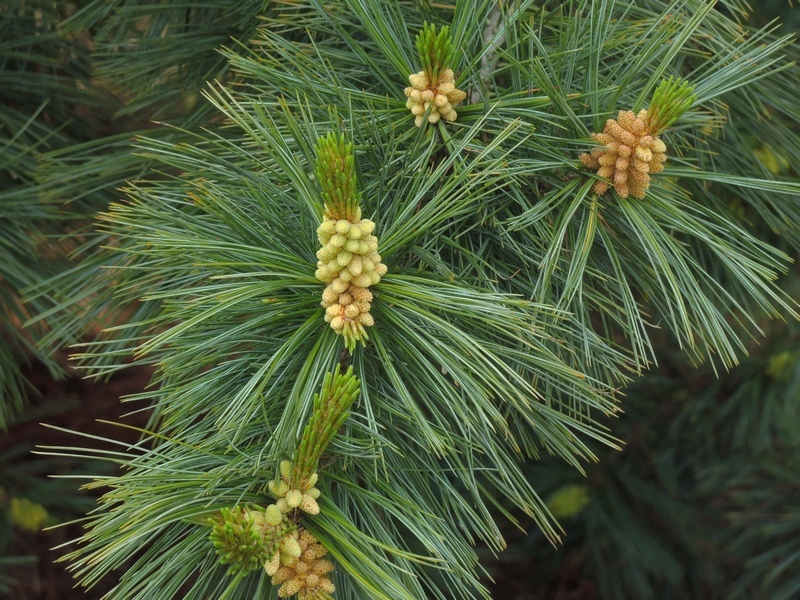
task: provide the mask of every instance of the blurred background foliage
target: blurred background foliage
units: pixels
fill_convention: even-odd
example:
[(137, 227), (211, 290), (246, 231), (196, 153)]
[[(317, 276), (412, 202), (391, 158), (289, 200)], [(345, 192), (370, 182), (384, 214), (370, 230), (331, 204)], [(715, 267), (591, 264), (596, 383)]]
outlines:
[(109, 239), (93, 231), (92, 219), (118, 195), (115, 188), (146, 173), (150, 162), (132, 152), (138, 134), (174, 140), (210, 121), (211, 105), (197, 100), (208, 81), (229, 79), (227, 61), (219, 51), (223, 45), (253, 37), (269, 2), (225, 0), (212, 3), (185, 3), (130, 0), (6, 0), (0, 6), (0, 596), (13, 593), (18, 598), (66, 598), (75, 593), (67, 575), (59, 576), (49, 564), (59, 553), (44, 555), (48, 547), (66, 541), (66, 533), (42, 533), (42, 528), (79, 517), (91, 509), (95, 499), (77, 491), (75, 480), (48, 477), (90, 472), (105, 473), (108, 467), (84, 460), (32, 456), (35, 443), (59, 438), (36, 424), (39, 419), (75, 428), (76, 421), (82, 422), (85, 430), (97, 430), (87, 417), (118, 417), (118, 396), (142, 390), (150, 373), (122, 377), (112, 386), (89, 386), (68, 364), (65, 347), (115, 321), (119, 315), (85, 306), (80, 319), (62, 321), (56, 330), (49, 326), (51, 316), (65, 308), (64, 299), (48, 291), (68, 276), (93, 286), (82, 274), (96, 269), (96, 263), (81, 261)]
[(666, 342), (662, 348), (665, 358), (659, 367), (626, 389), (625, 414), (609, 425), (626, 444), (623, 452), (601, 452), (599, 463), (588, 469), (585, 478), (548, 459), (529, 466), (528, 476), (537, 483), (566, 532), (564, 547), (557, 551), (536, 532), (526, 535), (509, 531), (509, 550), (493, 565), (492, 574), (501, 583), (508, 569), (520, 576), (509, 598), (565, 598), (575, 591), (563, 578), (593, 582), (582, 597), (659, 599), (664, 598), (764, 598), (790, 600), (800, 594), (800, 407), (800, 328), (796, 325), (774, 324), (764, 344), (751, 347), (751, 354), (736, 369), (718, 378), (709, 367), (697, 369)]
[[(246, 45), (279, 4), (263, 0), (220, 0), (188, 4), (169, 0), (5, 0), (0, 11), (0, 379), (0, 596), (69, 598), (83, 593), (42, 587), (36, 596), (21, 580), (30, 577), (32, 538), (46, 539), (40, 528), (77, 517), (93, 507), (93, 498), (77, 493), (69, 474), (93, 470), (78, 460), (30, 456), (38, 430), (32, 423), (82, 411), (86, 388), (71, 394), (47, 382), (49, 377), (75, 380), (60, 352), (64, 345), (118, 317), (89, 310), (55, 333), (48, 329), (48, 315), (65, 307), (66, 299), (53, 296), (44, 284), (97, 266), (79, 260), (108, 239), (92, 233), (91, 218), (115, 197), (118, 186), (147, 172), (148, 161), (133, 151), (133, 139), (142, 133), (174, 142), (219, 117), (199, 95), (210, 80), (236, 83), (228, 65), (237, 39)], [(661, 345), (661, 365), (626, 389), (625, 414), (608, 424), (626, 446), (621, 453), (596, 448), (601, 460), (582, 476), (558, 461), (544, 459), (528, 466), (529, 475), (566, 531), (563, 547), (554, 549), (537, 530), (528, 535), (506, 531), (510, 548), (497, 559), (485, 556), (497, 598), (798, 598), (800, 586), (800, 328), (782, 323), (763, 324), (768, 336), (736, 368), (725, 374), (690, 364), (665, 335)], [(768, 0), (753, 6), (749, 20), (759, 27), (779, 16), (785, 31), (800, 29), (800, 9), (786, 1)], [(785, 177), (798, 178), (795, 159), (751, 131), (751, 139), (766, 169)], [(135, 393), (147, 378), (128, 380), (129, 389), (115, 387), (94, 403), (116, 414), (118, 393)], [(785, 284), (799, 297), (796, 266)], [(764, 238), (779, 246), (781, 241), (764, 230)], [(795, 105), (796, 121), (780, 127), (798, 127), (800, 112)], [(30, 394), (36, 400), (24, 411)]]

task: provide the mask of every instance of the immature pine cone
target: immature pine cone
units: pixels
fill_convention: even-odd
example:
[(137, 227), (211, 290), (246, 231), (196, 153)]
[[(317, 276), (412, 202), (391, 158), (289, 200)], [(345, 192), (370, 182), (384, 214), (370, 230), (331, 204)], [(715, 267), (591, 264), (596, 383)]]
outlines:
[(281, 519), (271, 521), (262, 509), (248, 509), (242, 506), (232, 509), (222, 509), (219, 516), (209, 520), (212, 527), (209, 537), (215, 548), (222, 564), (230, 564), (229, 573), (234, 574), (241, 572), (246, 573), (259, 568), (267, 562), (275, 553), (287, 529), (287, 524)]
[[(592, 169), (596, 169), (599, 176), (610, 179), (619, 196), (625, 198), (630, 195), (642, 199), (650, 184), (650, 174), (663, 171), (666, 154), (666, 146), (659, 137), (651, 135), (648, 123), (647, 110), (642, 110), (636, 115), (630, 111), (620, 111), (616, 120), (608, 118), (602, 133), (592, 133), (592, 137), (603, 146), (581, 155), (580, 159), (584, 165)], [(602, 194), (608, 190), (610, 184), (600, 181), (595, 184), (595, 193)]]
[(431, 124), (435, 124), (442, 118), (446, 121), (455, 121), (458, 115), (454, 109), (466, 96), (464, 92), (456, 88), (454, 84), (454, 72), (450, 69), (446, 69), (437, 82), (432, 82), (423, 70), (409, 76), (410, 87), (405, 88), (404, 93), (408, 98), (406, 105), (415, 116), (415, 123), (417, 127), (421, 126), (426, 111), (432, 106), (428, 119)]

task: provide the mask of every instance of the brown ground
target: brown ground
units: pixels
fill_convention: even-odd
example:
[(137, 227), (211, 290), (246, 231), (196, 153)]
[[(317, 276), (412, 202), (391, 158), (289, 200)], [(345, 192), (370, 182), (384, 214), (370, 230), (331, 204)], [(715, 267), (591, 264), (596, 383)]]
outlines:
[[(98, 383), (75, 376), (63, 381), (53, 381), (43, 368), (31, 370), (26, 375), (42, 394), (31, 401), (33, 410), (53, 410), (51, 414), (14, 426), (6, 434), (0, 434), (0, 453), (17, 445), (55, 446), (80, 444), (80, 439), (70, 434), (43, 426), (39, 421), (63, 428), (130, 442), (137, 441), (137, 432), (101, 423), (97, 420), (120, 421), (119, 416), (131, 409), (118, 401), (121, 396), (141, 391), (150, 379), (150, 371), (142, 367), (128, 369), (116, 375), (108, 382)], [(29, 566), (14, 567), (14, 575), (21, 584), (12, 597), (16, 600), (98, 600), (109, 586), (101, 586), (88, 592), (73, 588), (74, 582), (62, 564), (53, 563), (64, 551), (51, 549), (79, 536), (82, 531), (78, 524), (37, 533), (14, 532), (15, 555), (36, 556), (38, 561)], [(145, 426), (146, 415), (140, 414), (122, 421), (133, 425)], [(21, 462), (38, 460), (31, 454), (29, 458), (20, 458)], [(59, 406), (71, 406), (66, 410), (61, 410)], [(100, 443), (92, 442), (94, 448)], [(75, 488), (81, 483), (76, 480)]]

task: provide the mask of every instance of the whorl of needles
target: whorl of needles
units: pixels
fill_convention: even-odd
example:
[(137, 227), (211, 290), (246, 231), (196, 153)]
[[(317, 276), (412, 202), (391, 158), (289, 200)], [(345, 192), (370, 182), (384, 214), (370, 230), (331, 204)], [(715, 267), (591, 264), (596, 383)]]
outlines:
[(423, 29), (416, 36), (415, 43), (424, 74), (429, 78), (430, 83), (434, 86), (438, 85), (440, 76), (451, 66), (454, 52), (449, 26), (441, 26), (438, 31), (435, 24), (426, 23), (423, 24)]
[(660, 135), (690, 109), (698, 97), (694, 93), (694, 87), (684, 80), (671, 76), (659, 84), (654, 93), (648, 111), (648, 124), (651, 135)]

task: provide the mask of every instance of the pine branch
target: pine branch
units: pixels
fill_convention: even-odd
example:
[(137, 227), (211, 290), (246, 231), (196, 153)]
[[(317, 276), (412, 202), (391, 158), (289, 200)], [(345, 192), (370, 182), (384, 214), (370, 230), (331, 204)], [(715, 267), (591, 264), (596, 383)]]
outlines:
[[(549, 453), (581, 473), (604, 447), (618, 447), (607, 420), (618, 412), (618, 387), (655, 362), (658, 328), (675, 337), (689, 358), (733, 365), (766, 315), (796, 318), (796, 304), (775, 282), (792, 258), (761, 238), (765, 222), (794, 241), (789, 199), (800, 193), (795, 177), (770, 175), (728, 117), (759, 105), (790, 121), (793, 105), (784, 95), (769, 101), (762, 92), (796, 69), (779, 56), (789, 42), (762, 31), (750, 36), (709, 2), (586, 3), (509, 5), (502, 27), (487, 41), (482, 34), (492, 3), (478, 2), (477, 10), (368, 0), (311, 1), (268, 16), (274, 30), (259, 32), (259, 42), (226, 50), (237, 84), (208, 87), (205, 95), (224, 126), (141, 140), (141, 153), (158, 171), (124, 189), (126, 197), (101, 216), (101, 228), (114, 242), (105, 259), (114, 282), (88, 314), (139, 299), (139, 311), (84, 348), (80, 358), (98, 373), (111, 372), (131, 352), (134, 362), (158, 366), (151, 390), (135, 397), (155, 408), (141, 451), (106, 455), (128, 468), (115, 478), (88, 485), (109, 486), (79, 548), (68, 555), (82, 584), (90, 585), (141, 551), (112, 594), (123, 599), (154, 589), (168, 597), (190, 585), (189, 597), (249, 598), (268, 585), (266, 570), (228, 580), (207, 537), (209, 515), (270, 501), (283, 516), (298, 508), (319, 478), (320, 503), (307, 502), (302, 525), (334, 559), (337, 598), (484, 598), (474, 542), (499, 550), (505, 545), (492, 511), (525, 513), (552, 542), (559, 528), (522, 465)], [(338, 302), (363, 258), (359, 238), (379, 231), (382, 272), (370, 286), (370, 334), (359, 347), (333, 333), (352, 301)], [(333, 430), (318, 424), (326, 377), (342, 362), (343, 349), (361, 392), (342, 394), (351, 416)], [(624, 144), (649, 183), (627, 190), (606, 167), (640, 178), (616, 162)], [(670, 125), (659, 144), (645, 131), (646, 119), (632, 113), (654, 95), (656, 129)], [(480, 88), (486, 102), (453, 109), (457, 68), (461, 86)], [(680, 571), (669, 550), (648, 542), (654, 564), (662, 562), (667, 580)], [(768, 133), (800, 154), (800, 137), (774, 128)], [(652, 494), (652, 510), (676, 511), (676, 503)], [(132, 86), (147, 80), (150, 68), (142, 63), (130, 73)], [(489, 86), (480, 70), (485, 57), (497, 59)], [(588, 135), (616, 114), (606, 140)], [(740, 214), (728, 195), (752, 208), (753, 224)], [(631, 476), (620, 483), (623, 495), (641, 484)], [(633, 516), (617, 515), (613, 523), (625, 532)], [(606, 503), (617, 506), (620, 491), (609, 488)], [(291, 541), (282, 553), (299, 558)], [(99, 290), (101, 277), (80, 292)], [(338, 296), (327, 299), (321, 281)], [(216, 540), (234, 547), (222, 531)]]

